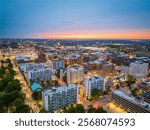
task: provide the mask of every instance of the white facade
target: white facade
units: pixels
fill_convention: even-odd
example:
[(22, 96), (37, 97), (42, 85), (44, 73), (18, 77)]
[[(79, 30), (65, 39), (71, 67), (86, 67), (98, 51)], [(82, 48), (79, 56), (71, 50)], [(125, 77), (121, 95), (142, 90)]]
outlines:
[(52, 60), (50, 63), (53, 70), (57, 70), (64, 69), (65, 68), (65, 64), (63, 60)]
[(121, 73), (122, 73), (127, 76), (128, 74), (129, 76), (129, 71), (130, 67), (126, 65), (122, 65), (121, 68)]
[(24, 66), (23, 67), (23, 71), (26, 72), (27, 72), (34, 69), (40, 69), (46, 67), (46, 64), (42, 63), (37, 63), (39, 64), (28, 64)]
[(89, 98), (90, 98), (92, 93), (92, 89), (96, 88), (102, 91), (106, 90), (105, 89), (105, 82), (104, 77), (101, 76), (97, 77), (95, 76), (91, 78), (86, 78), (84, 81), (84, 88), (85, 96)]
[(106, 53), (99, 53), (99, 59), (102, 60), (107, 60), (108, 58), (108, 54)]
[(136, 77), (144, 77), (148, 75), (148, 63), (144, 63), (140, 61), (134, 61), (136, 62), (132, 62), (128, 65), (122, 65), (121, 68), (121, 72), (125, 75), (132, 75)]
[(75, 83), (82, 82), (84, 79), (84, 68), (78, 67), (71, 67), (67, 69), (67, 81), (70, 85), (70, 83)]
[(46, 111), (54, 112), (67, 106), (68, 105), (72, 104), (76, 104), (78, 100), (78, 88), (76, 84), (70, 84), (67, 86), (63, 86), (55, 88), (55, 87), (51, 89), (44, 90), (42, 93), (43, 107), (44, 107)]
[(139, 61), (134, 62), (130, 63), (129, 75), (132, 75), (136, 77), (144, 77), (148, 75), (148, 63), (144, 63)]
[(30, 70), (26, 73), (26, 77), (28, 81), (37, 81), (35, 80), (42, 81), (48, 81), (52, 79), (52, 72), (50, 68), (42, 68), (40, 69), (36, 69)]

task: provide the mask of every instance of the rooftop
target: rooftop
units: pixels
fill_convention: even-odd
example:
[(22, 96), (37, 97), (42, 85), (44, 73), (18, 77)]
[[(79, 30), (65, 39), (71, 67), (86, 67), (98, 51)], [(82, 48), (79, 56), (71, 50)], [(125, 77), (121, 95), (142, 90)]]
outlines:
[(143, 96), (144, 97), (148, 98), (149, 100), (150, 98), (150, 92), (146, 92), (148, 93), (144, 93)]
[(77, 87), (77, 85), (75, 84), (68, 84), (70, 85), (66, 85), (57, 87), (53, 87), (50, 89), (46, 89), (42, 91), (46, 94), (53, 93), (54, 93), (62, 91), (65, 91), (69, 89)]
[(87, 80), (91, 80), (89, 81), (93, 80), (92, 81), (99, 79), (104, 79), (104, 77), (100, 76), (93, 76), (95, 77), (87, 78), (85, 79)]
[(33, 92), (38, 91), (40, 91), (42, 89), (41, 85), (35, 82), (30, 86)]
[(118, 90), (115, 90), (113, 93), (119, 96), (120, 97), (121, 97), (134, 104), (140, 106), (145, 109), (149, 110), (150, 112), (150, 104), (147, 103), (141, 100), (137, 100), (137, 98), (132, 96), (128, 93)]

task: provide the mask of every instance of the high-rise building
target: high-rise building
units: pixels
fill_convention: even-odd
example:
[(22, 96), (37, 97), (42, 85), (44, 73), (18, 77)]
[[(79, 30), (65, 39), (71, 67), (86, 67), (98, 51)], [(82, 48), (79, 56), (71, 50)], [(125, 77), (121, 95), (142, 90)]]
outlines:
[(150, 104), (144, 101), (142, 98), (138, 97), (134, 97), (129, 94), (119, 90), (117, 90), (113, 92), (112, 95), (112, 102), (118, 105), (122, 108), (126, 110), (125, 111), (132, 113), (150, 113)]
[(52, 72), (50, 68), (43, 68), (39, 69), (36, 69), (30, 70), (26, 73), (26, 77), (28, 81), (48, 81), (52, 79)]
[(144, 77), (148, 75), (148, 63), (140, 62), (142, 61), (136, 61), (134, 62), (128, 63), (124, 63), (121, 67), (121, 72), (125, 75), (132, 75), (136, 77)]
[(67, 69), (67, 81), (70, 85), (70, 83), (75, 83), (82, 82), (84, 79), (84, 68), (82, 67), (72, 66), (68, 68)]
[(55, 87), (51, 89), (47, 89), (42, 92), (43, 107), (44, 107), (46, 111), (54, 112), (60, 109), (62, 109), (68, 105), (72, 104), (76, 104), (78, 100), (78, 88), (76, 84), (70, 84), (68, 85), (59, 87), (55, 88)]
[(20, 69), (25, 72), (27, 72), (34, 69), (38, 69), (46, 67), (47, 66), (43, 63), (38, 63), (36, 64), (26, 64), (21, 66)]
[(90, 98), (92, 94), (92, 90), (95, 88), (101, 90), (99, 91), (104, 91), (105, 89), (105, 84), (104, 77), (100, 76), (99, 77), (95, 76), (91, 78), (85, 78), (84, 83), (84, 88), (85, 96), (89, 98)]
[(60, 60), (56, 59), (58, 60), (51, 60), (50, 63), (53, 70), (58, 70), (66, 68), (65, 67), (65, 65), (64, 60)]
[(144, 63), (139, 61), (135, 61), (135, 62), (130, 63), (130, 67), (129, 74), (134, 76), (137, 77), (144, 77), (148, 75), (148, 63)]
[(120, 70), (121, 68), (121, 73), (122, 73), (127, 76), (128, 74), (129, 76), (130, 64), (131, 63), (123, 63), (125, 64), (121, 65)]

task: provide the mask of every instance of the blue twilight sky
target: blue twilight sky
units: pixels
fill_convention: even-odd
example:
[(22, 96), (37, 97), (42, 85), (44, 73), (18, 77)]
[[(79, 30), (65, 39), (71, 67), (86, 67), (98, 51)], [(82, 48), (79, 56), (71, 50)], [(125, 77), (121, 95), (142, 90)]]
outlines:
[(100, 35), (102, 34), (109, 35), (113, 33), (116, 34), (122, 33), (129, 34), (134, 34), (141, 33), (146, 35), (150, 35), (150, 0), (0, 0), (0, 38), (36, 38), (48, 36), (73, 35)]

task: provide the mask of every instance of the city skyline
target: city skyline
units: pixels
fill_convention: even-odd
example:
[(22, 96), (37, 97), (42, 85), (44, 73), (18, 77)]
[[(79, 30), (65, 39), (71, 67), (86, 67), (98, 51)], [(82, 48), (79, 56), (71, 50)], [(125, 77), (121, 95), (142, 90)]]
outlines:
[(0, 38), (34, 38), (57, 39), (150, 39), (150, 4), (149, 0), (128, 0), (124, 1), (114, 0), (67, 0), (64, 1), (60, 0), (32, 0), (28, 1), (24, 0), (0, 0)]

